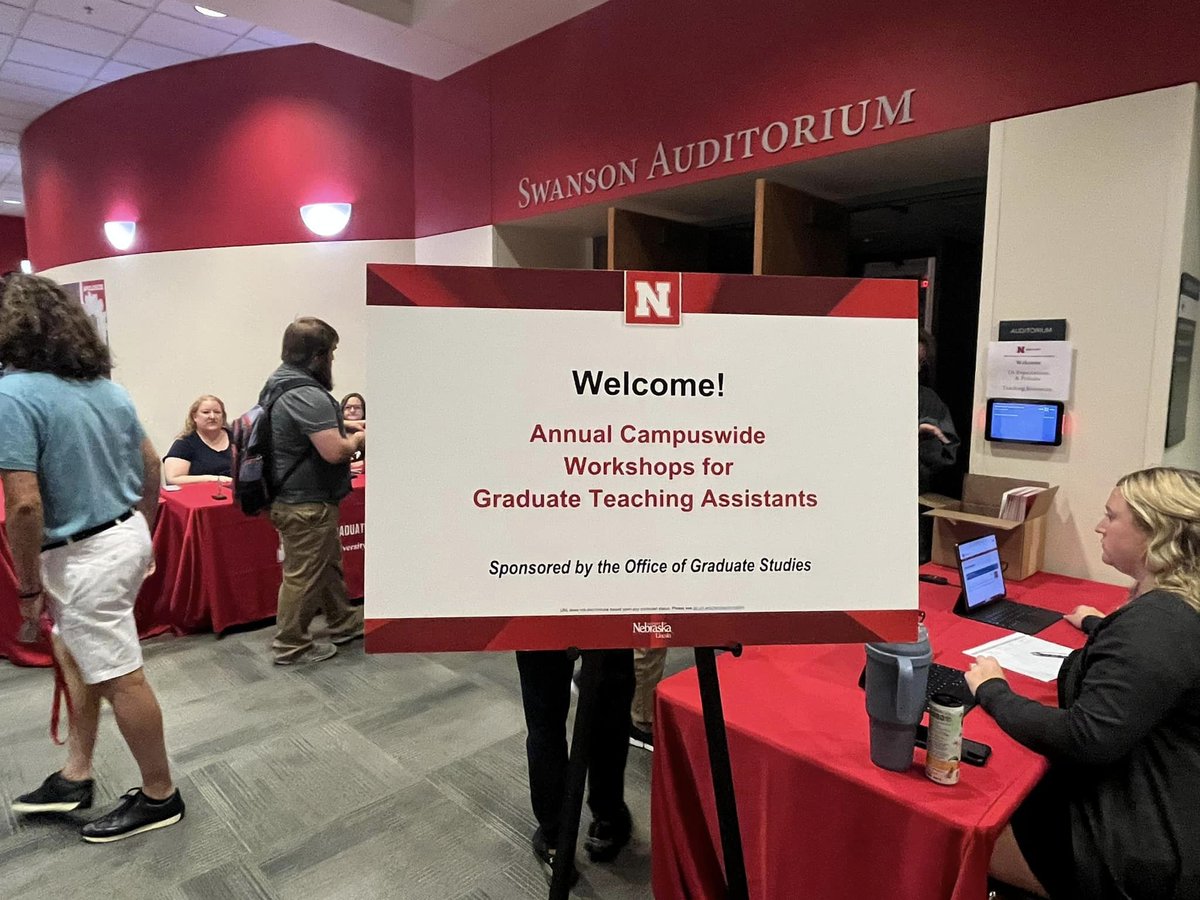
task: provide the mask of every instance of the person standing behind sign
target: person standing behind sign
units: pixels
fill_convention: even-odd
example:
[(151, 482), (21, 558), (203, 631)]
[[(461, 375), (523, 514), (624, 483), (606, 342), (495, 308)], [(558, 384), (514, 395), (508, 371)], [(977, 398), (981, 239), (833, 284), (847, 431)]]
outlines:
[[(552, 875), (566, 789), (568, 754), (566, 734), (574, 660), (567, 651), (517, 651), (517, 659), (527, 731), (527, 750), (531, 804), (539, 826), (532, 837), (532, 849), (548, 874)], [(588, 770), (588, 805), (593, 815), (585, 839), (585, 851), (593, 862), (611, 862), (631, 839), (632, 821), (624, 799), (624, 774), (629, 751), (630, 707), (634, 690), (632, 650), (620, 649), (601, 651), (601, 672), (594, 709)]]
[[(280, 537), (283, 554), (283, 579), (279, 590), (276, 634), (272, 646), (276, 665), (321, 661), (335, 655), (338, 646), (363, 636), (363, 610), (349, 605), (342, 566), (342, 552), (339, 532), (339, 503), (351, 490), (350, 460), (365, 444), (365, 432), (347, 433), (338, 401), (331, 395), (333, 358), (339, 341), (337, 331), (320, 319), (302, 316), (290, 324), (283, 334), (281, 364), (263, 386), (259, 402), (265, 406), (271, 403), (273, 501), (269, 515)], [(324, 613), (331, 643), (314, 643), (309, 631), (310, 623), (319, 611)]]
[[(936, 347), (933, 336), (922, 327), (918, 335), (918, 451), (919, 493), (928, 492), (933, 475), (955, 464), (960, 441), (947, 406), (929, 385), (935, 362)], [(919, 516), (919, 563), (927, 562), (931, 554), (933, 521), (925, 516)]]
[(119, 729), (138, 765), (142, 785), (126, 793), (114, 810), (82, 827), (85, 842), (108, 843), (180, 822), (186, 806), (171, 777), (158, 701), (145, 676), (133, 605), (153, 560), (150, 533), (158, 508), (160, 465), (126, 391), (108, 379), (112, 358), (81, 306), (50, 279), (11, 274), (0, 289), (0, 355), (9, 368), (0, 385), (0, 476), (4, 485), (7, 525), (23, 618), (36, 633), (45, 612), (53, 621), (51, 644), (73, 702), (66, 764), (33, 791), (16, 798), (11, 807), (18, 814), (57, 814), (91, 807), (93, 800), (93, 757), (102, 699), (111, 704)]

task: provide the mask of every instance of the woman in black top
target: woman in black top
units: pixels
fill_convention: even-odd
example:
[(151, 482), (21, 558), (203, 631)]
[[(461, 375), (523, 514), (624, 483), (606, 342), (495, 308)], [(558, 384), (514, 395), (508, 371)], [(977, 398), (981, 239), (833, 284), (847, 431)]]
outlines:
[[(365, 400), (360, 393), (351, 393), (342, 398), (341, 405), (344, 423), (348, 431), (366, 431), (366, 411)], [(355, 452), (351, 459), (351, 470), (356, 474), (364, 471), (365, 459), (365, 444), (363, 449)]]
[(183, 430), (170, 448), (164, 460), (164, 473), (167, 484), (185, 484), (199, 482), (218, 482), (227, 483), (231, 480), (232, 452), (224, 404), (220, 399), (212, 395), (202, 395), (190, 406)]
[(1010, 736), (1049, 758), (1051, 769), (1018, 810), (998, 840), (990, 865), (994, 877), (1052, 900), (1182, 900), (1200, 895), (1200, 472), (1157, 467), (1127, 475), (1112, 491), (1099, 526), (1103, 561), (1135, 580), (1128, 602), (1107, 617), (1092, 607), (1077, 607), (1066, 619), (1089, 635), (1086, 645), (1066, 658), (1058, 677), (1059, 709), (1014, 695), (995, 659), (981, 656), (966, 675), (980, 703)]

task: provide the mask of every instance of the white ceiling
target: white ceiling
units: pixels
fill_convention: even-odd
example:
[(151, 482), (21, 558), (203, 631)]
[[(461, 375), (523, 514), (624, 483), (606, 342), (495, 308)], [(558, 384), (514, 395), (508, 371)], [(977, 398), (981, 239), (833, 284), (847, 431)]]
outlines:
[(18, 142), (25, 127), (42, 113), (70, 97), (115, 80), (152, 69), (203, 58), (311, 41), (430, 78), (440, 78), (595, 6), (604, 0), (209, 0), (205, 5), (228, 14), (226, 18), (206, 18), (184, 0), (0, 0), (0, 202), (0, 214), (24, 215)]

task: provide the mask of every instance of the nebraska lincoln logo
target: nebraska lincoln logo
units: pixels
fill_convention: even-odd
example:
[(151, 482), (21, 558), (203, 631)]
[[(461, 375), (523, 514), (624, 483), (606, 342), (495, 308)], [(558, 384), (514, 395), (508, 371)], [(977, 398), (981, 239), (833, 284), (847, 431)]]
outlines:
[(624, 297), (625, 323), (633, 325), (679, 325), (682, 301), (682, 275), (678, 273), (669, 273), (626, 271)]
[(671, 640), (673, 636), (671, 625), (665, 622), (634, 622), (632, 627), (634, 634), (641, 635), (649, 635), (658, 640)]

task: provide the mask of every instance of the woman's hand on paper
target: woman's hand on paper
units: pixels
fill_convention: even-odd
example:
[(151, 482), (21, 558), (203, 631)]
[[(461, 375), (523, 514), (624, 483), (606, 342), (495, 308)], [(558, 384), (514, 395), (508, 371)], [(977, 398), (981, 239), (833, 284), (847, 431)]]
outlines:
[(1100, 610), (1090, 606), (1081, 605), (1074, 608), (1071, 613), (1065, 616), (1066, 621), (1076, 628), (1082, 630), (1082, 622), (1086, 617), (1095, 616), (1103, 618), (1105, 614)]
[(977, 692), (977, 688), (984, 682), (996, 678), (1007, 681), (1004, 671), (996, 659), (988, 656), (980, 656), (970, 666), (965, 675), (966, 682), (973, 695)]

